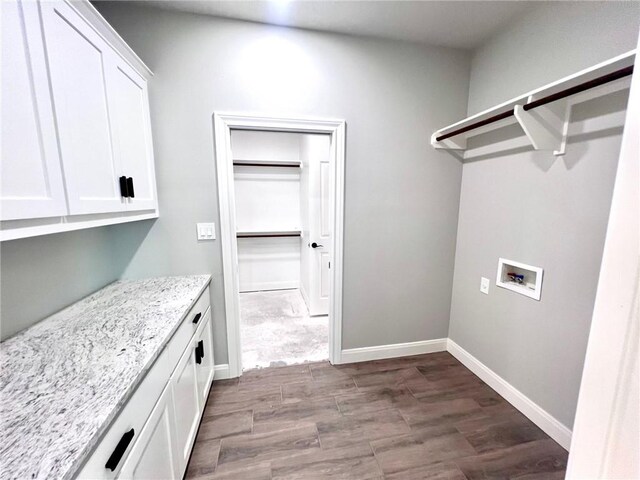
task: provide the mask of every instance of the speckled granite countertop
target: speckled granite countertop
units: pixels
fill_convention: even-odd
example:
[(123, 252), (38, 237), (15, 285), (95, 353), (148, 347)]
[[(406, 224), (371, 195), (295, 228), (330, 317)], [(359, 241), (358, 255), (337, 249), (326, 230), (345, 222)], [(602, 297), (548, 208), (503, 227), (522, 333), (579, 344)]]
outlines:
[(0, 479), (25, 479), (29, 478), (66, 479), (74, 475), (135, 389), (210, 280), (210, 275), (199, 275), (116, 282), (48, 318), (0, 344)]

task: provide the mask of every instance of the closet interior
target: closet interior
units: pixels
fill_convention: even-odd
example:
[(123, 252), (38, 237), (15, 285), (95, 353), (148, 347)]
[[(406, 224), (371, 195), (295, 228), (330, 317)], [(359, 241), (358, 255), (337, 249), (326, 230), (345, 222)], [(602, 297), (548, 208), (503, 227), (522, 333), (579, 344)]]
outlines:
[(329, 272), (331, 257), (331, 214), (329, 189), (330, 137), (322, 134), (234, 130), (231, 135), (234, 181), (242, 350), (243, 369), (268, 367), (324, 360), (328, 359)]

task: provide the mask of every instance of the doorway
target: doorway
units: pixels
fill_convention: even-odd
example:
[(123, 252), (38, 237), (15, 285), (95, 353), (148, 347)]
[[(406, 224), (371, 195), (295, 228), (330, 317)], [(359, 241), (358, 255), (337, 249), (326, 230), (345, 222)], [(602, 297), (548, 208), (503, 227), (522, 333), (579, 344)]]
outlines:
[(345, 123), (339, 120), (283, 119), (226, 114), (214, 114), (216, 160), (220, 209), (221, 233), (230, 377), (239, 376), (243, 369), (329, 359), (333, 363), (340, 363), (342, 310), (342, 268)]
[(333, 199), (329, 196), (330, 138), (328, 134), (237, 130), (231, 129), (231, 145), (234, 173), (234, 186), (240, 306), (240, 327), (243, 370), (328, 360), (328, 345), (329, 275), (332, 249), (330, 221)]

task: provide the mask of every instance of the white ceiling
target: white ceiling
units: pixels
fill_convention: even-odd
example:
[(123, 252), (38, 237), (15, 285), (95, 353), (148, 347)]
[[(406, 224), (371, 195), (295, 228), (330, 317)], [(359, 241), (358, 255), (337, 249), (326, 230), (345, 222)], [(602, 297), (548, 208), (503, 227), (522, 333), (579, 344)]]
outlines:
[(143, 3), (161, 8), (228, 18), (332, 32), (416, 42), (426, 44), (471, 49), (477, 47), (536, 2), (528, 1), (424, 1), (402, 0), (391, 1), (311, 0), (222, 1), (215, 0), (144, 0)]

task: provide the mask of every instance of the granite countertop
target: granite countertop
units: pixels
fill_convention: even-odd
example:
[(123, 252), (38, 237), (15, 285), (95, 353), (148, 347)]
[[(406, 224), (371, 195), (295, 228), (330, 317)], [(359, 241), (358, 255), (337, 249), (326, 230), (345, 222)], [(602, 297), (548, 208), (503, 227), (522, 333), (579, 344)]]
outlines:
[(31, 478), (68, 479), (76, 473), (160, 353), (190, 308), (210, 282), (210, 275), (196, 275), (115, 282), (0, 344), (0, 479)]

